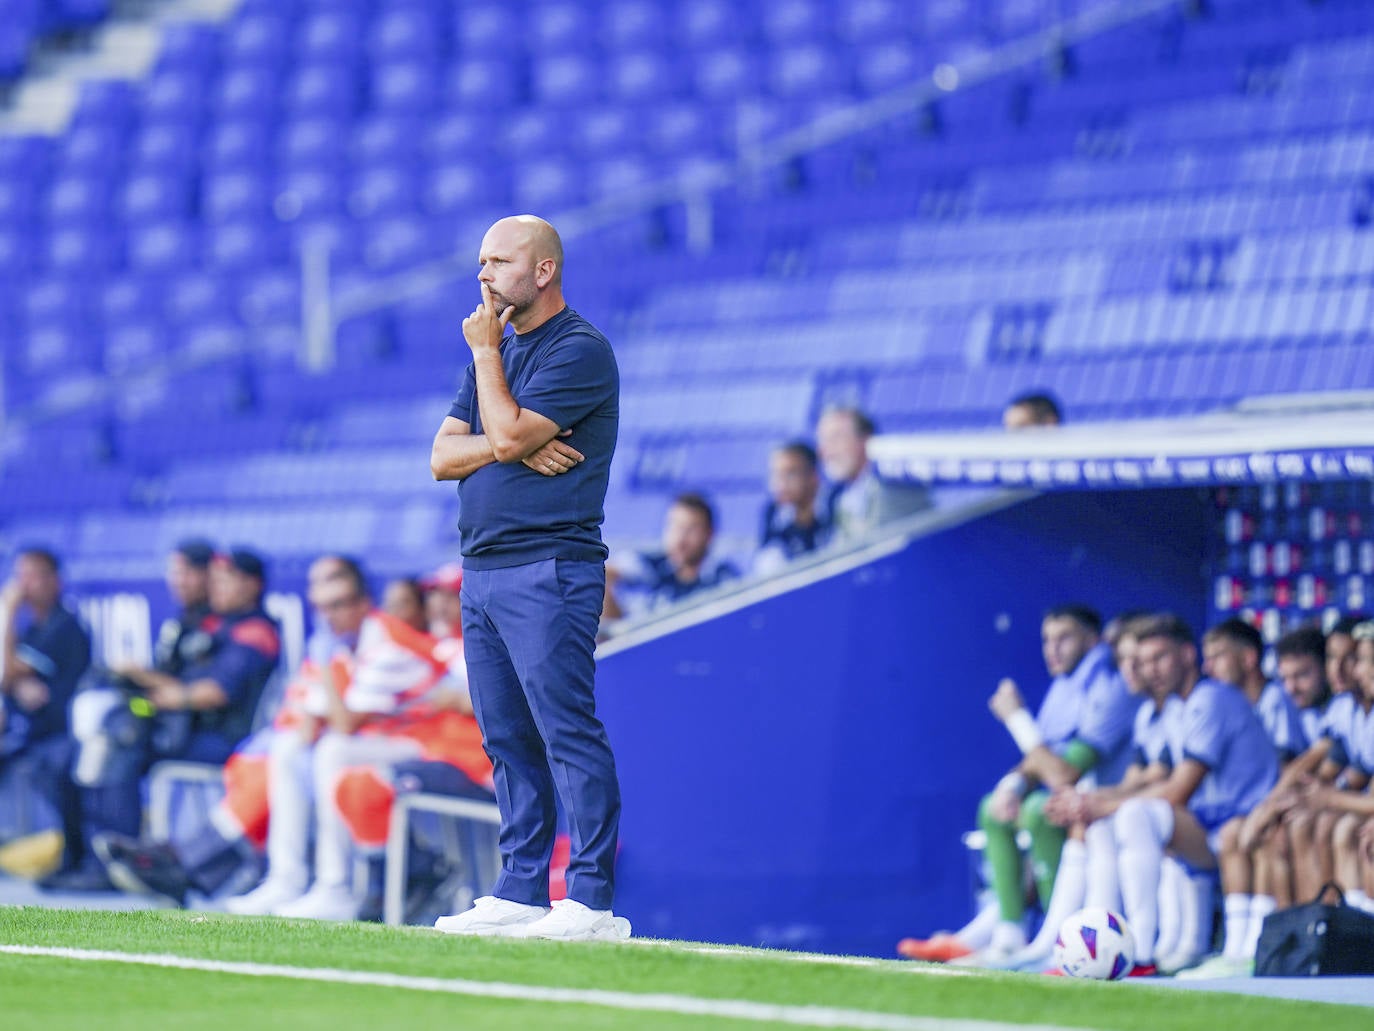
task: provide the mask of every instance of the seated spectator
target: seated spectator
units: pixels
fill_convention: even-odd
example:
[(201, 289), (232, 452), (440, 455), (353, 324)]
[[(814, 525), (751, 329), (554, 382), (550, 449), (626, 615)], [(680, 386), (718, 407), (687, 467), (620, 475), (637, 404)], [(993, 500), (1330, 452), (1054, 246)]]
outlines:
[(715, 530), (715, 515), (712, 506), (702, 495), (688, 492), (676, 497), (667, 511), (662, 536), (662, 551), (614, 558), (607, 566), (607, 593), (603, 619), (614, 619), (643, 614), (688, 597), (698, 591), (718, 585), (740, 576), (737, 568), (729, 561), (713, 557), (710, 552)]
[[(82, 806), (91, 837), (111, 832), (135, 838), (142, 823), (140, 780), (152, 763), (167, 758), (223, 764), (250, 731), (259, 697), (276, 668), (280, 652), (279, 626), (263, 609), (266, 568), (260, 556), (243, 548), (215, 556), (209, 570), (208, 593), (211, 615), (192, 628), (183, 626), (183, 642), (164, 656), (166, 667), (119, 663), (110, 669), (117, 681), (80, 691), (73, 705), (73, 725), (79, 751), (73, 777), (86, 789)], [(90, 851), (78, 876), (56, 885), (67, 890), (106, 890), (111, 886), (97, 857)], [(195, 609), (187, 596), (185, 616)]]
[(1101, 621), (1097, 613), (1086, 606), (1066, 605), (1048, 611), (1042, 623), (1043, 657), (1053, 679), (1037, 716), (1031, 717), (1013, 680), (1003, 680), (988, 704), (1022, 751), (1023, 758), (981, 802), (978, 821), (987, 838), (986, 850), (999, 916), (994, 925), (979, 917), (959, 933), (939, 934), (927, 940), (903, 939), (897, 950), (908, 958), (931, 960), (959, 959), (981, 965), (1004, 965), (1027, 945), (1024, 926), (1025, 906), (1023, 861), (1016, 842), (1017, 830), (1029, 831), (1031, 868), (1041, 900), (1049, 904), (1065, 837), (1064, 828), (1049, 822), (1043, 811), (1050, 792), (1076, 783), (1090, 769), (1104, 785), (1118, 782), (1130, 760), (1130, 731), (1139, 702), (1113, 668), (1109, 647), (1100, 641)]
[[(485, 752), (469, 694), (464, 660), (459, 595), (463, 570), (452, 563), (419, 581), (426, 586), (431, 633), (437, 640), (433, 654), (448, 666), (447, 674), (427, 696), (423, 705), (413, 708), (384, 731), (419, 742), (423, 757), (390, 764), (362, 764), (346, 768), (338, 778), (334, 799), (356, 849), (362, 854), (379, 858), (386, 843), (394, 800), (403, 794), (434, 793), (486, 802), (494, 802), (492, 765)], [(435, 856), (412, 856), (412, 878), (429, 867), (429, 880), (434, 883)], [(380, 896), (380, 865), (374, 865), (371, 895)]]
[(1015, 396), (1005, 406), (1002, 415), (1003, 428), (1008, 431), (1016, 431), (1034, 427), (1052, 427), (1062, 425), (1063, 421), (1062, 408), (1052, 394), (1044, 391), (1030, 391)]
[(832, 407), (823, 412), (817, 425), (818, 454), (830, 487), (824, 506), (825, 518), (837, 540), (851, 541), (862, 537), (880, 525), (931, 507), (927, 492), (920, 486), (881, 481), (868, 457), (867, 446), (876, 428), (867, 415), (853, 407)]
[(381, 607), (383, 611), (401, 620), (420, 632), (428, 629), (426, 610), (426, 592), (420, 580), (410, 577), (403, 577), (389, 581), (384, 588)]
[[(32, 546), (17, 553), (11, 578), (0, 591), (0, 633), (5, 641), (0, 656), (0, 807), (13, 809), (16, 820), (0, 820), (0, 849), (0, 868), (29, 877), (43, 877), (64, 861), (69, 870), (80, 860), (79, 809), (68, 773), (72, 750), (68, 729), (68, 706), (78, 683), (90, 663), (90, 635), (63, 602), (59, 560), (50, 550)], [(43, 810), (37, 819), (17, 819), (32, 801)]]
[(763, 508), (759, 548), (754, 561), (754, 571), (763, 574), (773, 572), (792, 559), (814, 551), (826, 542), (830, 528), (818, 506), (820, 483), (817, 454), (806, 441), (796, 440), (776, 448), (770, 455), (769, 486), (770, 498)]
[[(349, 885), (350, 836), (335, 793), (347, 768), (357, 766), (391, 767), (400, 762), (430, 757), (430, 732), (443, 739), (443, 730), (425, 719), (433, 714), (427, 700), (448, 672), (446, 664), (435, 657), (435, 639), (390, 615), (370, 608), (366, 583), (360, 575), (328, 584), (338, 594), (325, 600), (322, 610), (362, 608), (365, 614), (358, 629), (352, 668), (346, 678), (331, 671), (311, 711), (316, 714), (287, 749), (273, 749), (268, 781), (273, 786), (268, 840), (269, 864), (268, 877), (257, 890), (233, 902), (233, 912), (338, 920), (357, 918), (360, 902)], [(313, 884), (306, 863), (306, 841), (296, 831), (299, 822), (291, 820), (291, 856), (277, 846), (280, 812), (308, 810), (312, 801), (292, 777), (280, 775), (294, 764), (300, 748), (311, 748), (311, 778), (315, 831)]]
[(1179, 696), (1183, 703), (1175, 738), (1170, 744), (1173, 766), (1167, 779), (1125, 800), (1103, 792), (1087, 796), (1086, 815), (1091, 819), (1113, 818), (1123, 907), (1136, 941), (1136, 963), (1132, 976), (1149, 976), (1155, 973), (1161, 870), (1167, 852), (1197, 870), (1215, 870), (1224, 826), (1244, 819), (1278, 779), (1278, 763), (1275, 751), (1250, 701), (1238, 688), (1201, 677), (1191, 630), (1178, 617), (1166, 614), (1141, 623), (1137, 629), (1137, 653), (1141, 677), (1153, 697)]
[[(157, 896), (183, 906), (191, 889), (209, 897), (222, 891), (245, 867), (258, 865), (258, 854), (267, 848), (271, 793), (268, 772), (270, 754), (301, 739), (312, 719), (310, 707), (317, 707), (329, 673), (346, 680), (359, 630), (369, 608), (365, 603), (348, 603), (361, 572), (350, 559), (328, 554), (313, 561), (307, 573), (307, 596), (318, 618), (307, 644), (304, 657), (285, 690), (270, 723), (240, 744), (226, 762), (223, 775), (224, 796), (210, 813), (207, 822), (174, 848), (165, 843), (141, 843), (121, 833), (100, 834), (94, 841), (95, 849), (115, 885), (126, 891)], [(303, 752), (288, 777), (297, 787), (289, 792), (280, 781), (272, 787), (285, 794), (287, 806), (275, 815), (277, 863), (281, 869), (293, 862), (292, 841), (305, 841), (309, 834), (309, 808), (289, 804), (310, 789), (308, 753)]]

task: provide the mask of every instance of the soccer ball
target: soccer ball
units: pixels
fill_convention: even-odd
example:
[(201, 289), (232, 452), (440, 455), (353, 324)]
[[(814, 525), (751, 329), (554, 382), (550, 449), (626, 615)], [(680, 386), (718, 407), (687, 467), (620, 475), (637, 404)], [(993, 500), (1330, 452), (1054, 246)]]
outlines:
[(1135, 945), (1133, 936), (1122, 917), (1101, 907), (1088, 907), (1069, 916), (1061, 926), (1053, 951), (1053, 963), (1067, 976), (1086, 979), (1115, 980), (1124, 977), (1135, 964)]

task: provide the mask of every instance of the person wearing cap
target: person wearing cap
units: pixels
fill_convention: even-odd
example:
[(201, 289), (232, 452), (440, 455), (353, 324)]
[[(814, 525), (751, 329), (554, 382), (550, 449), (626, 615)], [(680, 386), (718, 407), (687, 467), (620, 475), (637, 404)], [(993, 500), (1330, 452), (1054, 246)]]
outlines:
[[(207, 591), (210, 613), (166, 659), (176, 670), (118, 662), (110, 669), (120, 686), (104, 685), (80, 692), (73, 704), (72, 720), (79, 751), (73, 774), (82, 788), (87, 838), (110, 832), (136, 837), (142, 820), (139, 779), (154, 762), (169, 758), (220, 764), (228, 759), (238, 742), (249, 733), (259, 697), (276, 668), (281, 648), (279, 627), (263, 608), (266, 571), (264, 560), (253, 551), (237, 548), (215, 555), (208, 566)], [(80, 870), (50, 887), (68, 890), (107, 890), (110, 884), (98, 859), (88, 851)], [(169, 569), (187, 570), (173, 557)]]
[(13, 839), (0, 843), (0, 869), (32, 877), (47, 874), (66, 857), (69, 865), (79, 853), (79, 810), (67, 771), (72, 757), (68, 728), (68, 704), (90, 661), (90, 635), (63, 601), (59, 559), (50, 551), (36, 546), (19, 550), (11, 577), (0, 590), (0, 632), (4, 642), (0, 652), (0, 781), (7, 793), (17, 791), (32, 813), (45, 808), (39, 819), (16, 820)]

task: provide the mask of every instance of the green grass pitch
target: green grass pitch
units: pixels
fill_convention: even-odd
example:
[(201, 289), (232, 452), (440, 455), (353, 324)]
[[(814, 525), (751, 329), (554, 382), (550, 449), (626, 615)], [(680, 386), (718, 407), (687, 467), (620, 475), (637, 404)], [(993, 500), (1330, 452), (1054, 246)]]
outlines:
[[(758, 950), (701, 950), (684, 942), (568, 943), (454, 938), (423, 929), (246, 918), (168, 911), (111, 912), (0, 907), (0, 947), (25, 946), (147, 954), (231, 963), (307, 968), (342, 977), (380, 973), (435, 980), (423, 986), (353, 984), (61, 957), (0, 952), (0, 1026), (9, 1031), (182, 1028), (233, 1031), (429, 1027), (514, 1031), (524, 1028), (651, 1029), (796, 1027), (798, 1014), (840, 1011), (837, 1025), (972, 1031), (948, 1020), (1148, 1031), (1209, 1031), (1246, 1027), (1368, 1030), (1371, 1011), (1363, 1008), (973, 971), (953, 975), (898, 961), (856, 963)], [(472, 983), (520, 994), (525, 986), (615, 993), (621, 1008), (587, 999), (492, 998), (478, 993)], [(701, 999), (708, 1010), (726, 1000), (785, 1006), (793, 1020), (742, 1019), (715, 1012), (680, 1012)], [(461, 994), (433, 987), (461, 980)]]

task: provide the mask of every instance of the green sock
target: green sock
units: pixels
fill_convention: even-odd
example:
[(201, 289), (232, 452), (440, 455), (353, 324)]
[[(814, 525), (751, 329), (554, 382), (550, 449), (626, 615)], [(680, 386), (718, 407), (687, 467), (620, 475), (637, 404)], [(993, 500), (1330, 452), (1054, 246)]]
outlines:
[(1018, 822), (1021, 827), (1029, 832), (1032, 870), (1042, 906), (1048, 907), (1066, 835), (1066, 830), (1049, 822), (1044, 815), (1043, 809), (1048, 796), (1046, 792), (1032, 792), (1023, 802)]
[(1012, 823), (992, 819), (989, 810), (992, 795), (984, 796), (979, 808), (978, 823), (986, 838), (985, 856), (991, 869), (993, 887), (996, 895), (1002, 920), (1019, 923), (1024, 915), (1024, 900), (1022, 884), (1022, 860), (1015, 841), (1016, 827)]

